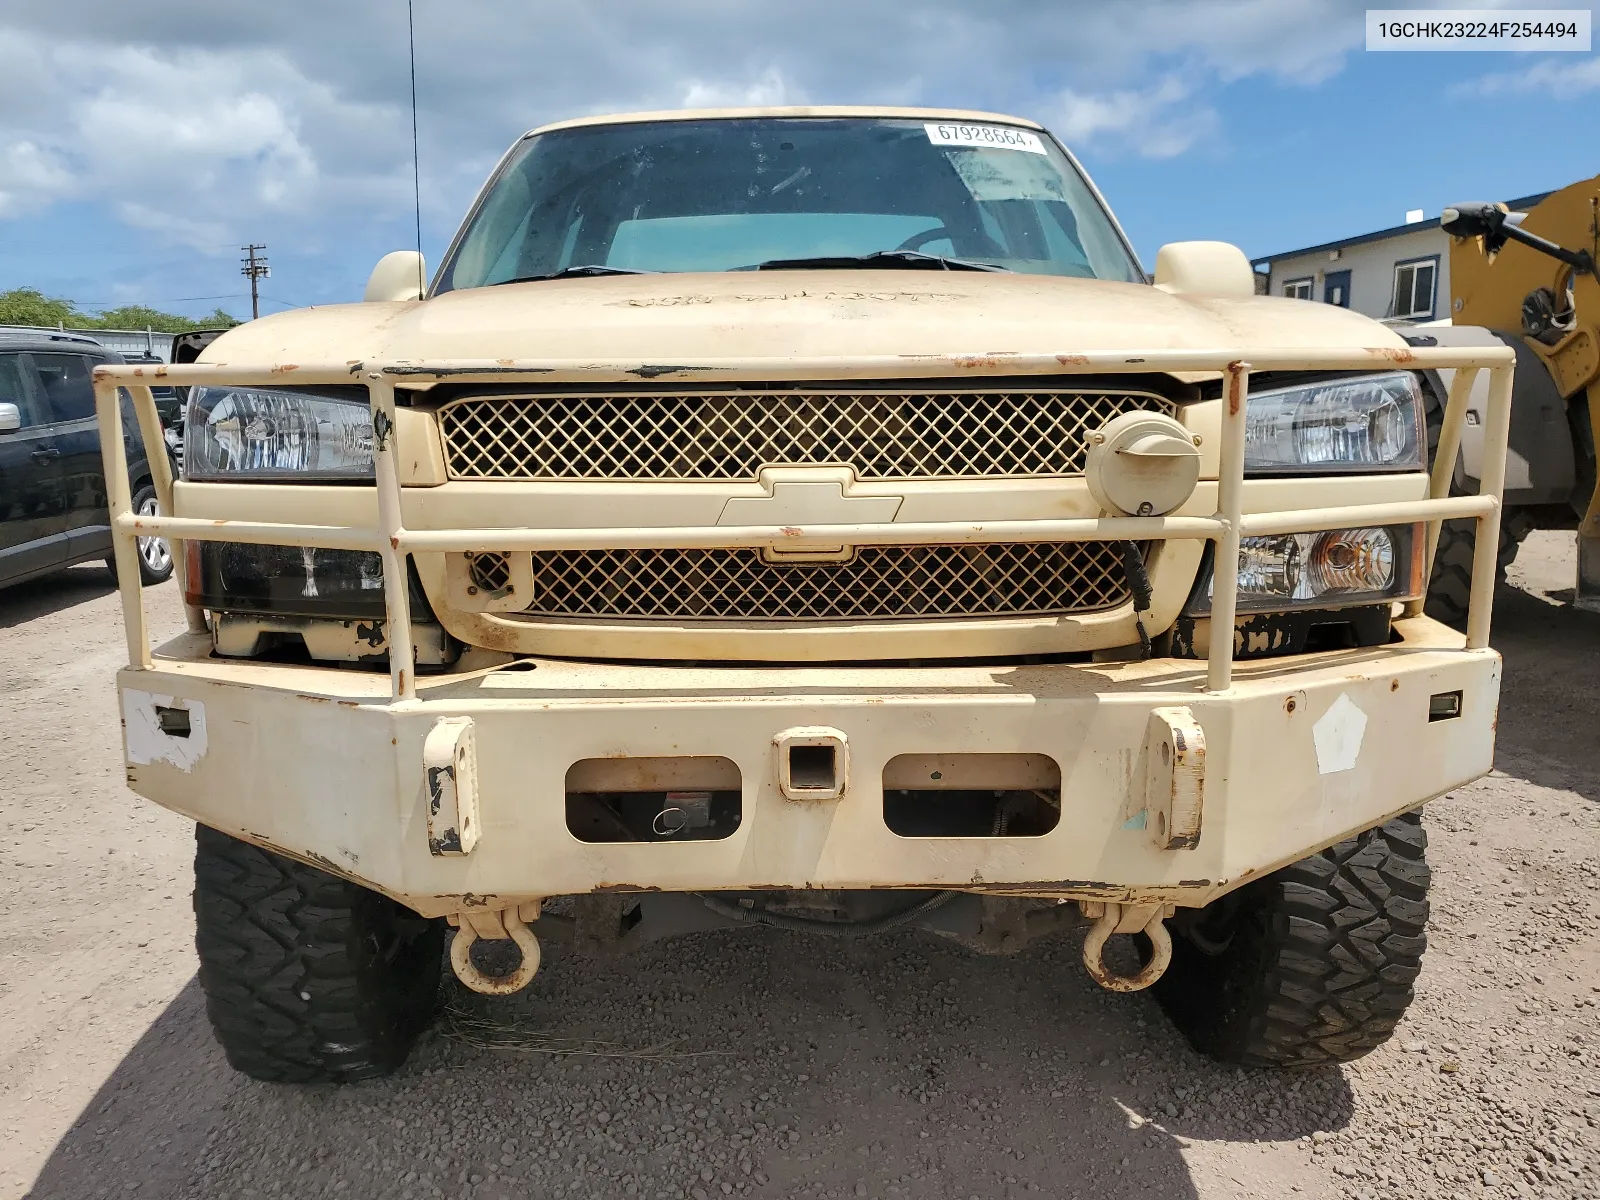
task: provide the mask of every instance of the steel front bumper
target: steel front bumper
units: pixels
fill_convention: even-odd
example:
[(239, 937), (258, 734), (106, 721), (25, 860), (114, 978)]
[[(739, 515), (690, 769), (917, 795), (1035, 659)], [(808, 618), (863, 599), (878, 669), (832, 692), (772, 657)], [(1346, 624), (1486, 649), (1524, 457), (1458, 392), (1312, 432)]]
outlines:
[[(435, 915), (595, 890), (937, 887), (1199, 905), (1248, 879), (1481, 776), (1491, 767), (1501, 659), (1424, 617), (1396, 623), (1401, 640), (1380, 648), (1239, 665), (1229, 693), (1206, 694), (1204, 663), (1174, 660), (1116, 664), (805, 669), (656, 667), (555, 661), (419, 681), (418, 701), (390, 704), (387, 677), (346, 671), (211, 660), (205, 638), (189, 635), (163, 647), (151, 669), (120, 672), (129, 786), (142, 795), (206, 824), (326, 867)], [(565, 826), (567, 768), (580, 759), (698, 755), (731, 758), (742, 774), (743, 823), (723, 841), (595, 844), (577, 841)], [(885, 826), (881, 796), (884, 764), (900, 753), (1048, 754), (1061, 768), (1062, 820), (1040, 837), (900, 838)], [(423, 764), (430, 733), (467, 727), (474, 754), (478, 835), (469, 853), (440, 855), (430, 848), (429, 809), (440, 789)], [(790, 799), (780, 791), (775, 736), (802, 727), (832, 727), (848, 739), (849, 780), (838, 800)], [(1158, 732), (1172, 724), (1161, 710), (1202, 731), (1203, 755), (1185, 748), (1191, 776), (1165, 763)], [(1198, 838), (1156, 838), (1157, 814), (1181, 824), (1192, 805)], [(1449, 717), (1449, 693), (1460, 693), (1459, 715)]]

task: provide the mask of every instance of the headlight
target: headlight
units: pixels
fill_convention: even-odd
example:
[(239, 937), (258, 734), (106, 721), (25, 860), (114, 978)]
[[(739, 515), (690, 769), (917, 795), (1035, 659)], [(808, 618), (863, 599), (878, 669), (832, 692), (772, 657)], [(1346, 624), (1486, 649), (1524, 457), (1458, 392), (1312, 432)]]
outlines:
[(333, 388), (310, 392), (233, 387), (197, 387), (191, 390), (185, 433), (184, 477), (193, 480), (353, 481), (373, 478), (373, 437), (368, 395), (363, 388)]
[[(1241, 538), (1239, 556), (1237, 611), (1280, 611), (1298, 608), (1332, 608), (1413, 599), (1420, 595), (1423, 540), (1420, 524)], [(1193, 616), (1210, 613), (1214, 578), (1210, 559), (1187, 611)]]
[(1393, 372), (1250, 392), (1247, 405), (1245, 467), (1249, 473), (1305, 473), (1351, 471), (1419, 470), (1423, 468), (1422, 404), (1416, 376), (1408, 372)]

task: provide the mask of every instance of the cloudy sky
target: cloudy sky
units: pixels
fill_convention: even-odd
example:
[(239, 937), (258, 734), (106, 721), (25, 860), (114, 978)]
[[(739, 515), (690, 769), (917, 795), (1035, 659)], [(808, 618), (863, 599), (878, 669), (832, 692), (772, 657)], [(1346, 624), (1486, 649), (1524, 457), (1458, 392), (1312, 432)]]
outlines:
[[(519, 132), (547, 121), (593, 112), (730, 103), (909, 103), (999, 109), (1043, 121), (1081, 154), (1149, 265), (1163, 241), (1217, 236), (1258, 255), (1399, 223), (1406, 211), (1468, 198), (1500, 199), (1552, 188), (1600, 171), (1600, 156), (1577, 113), (1600, 111), (1600, 59), (1591, 54), (1365, 53), (1362, 4), (1335, 0), (515, 0), (417, 0), (423, 242), (432, 266), (484, 175)], [(138, 301), (181, 312), (249, 309), (237, 247), (264, 241), (274, 269), (262, 310), (357, 298), (373, 261), (414, 241), (405, 0), (203, 0), (9, 0), (0, 7), (0, 289), (28, 284), (94, 309)]]

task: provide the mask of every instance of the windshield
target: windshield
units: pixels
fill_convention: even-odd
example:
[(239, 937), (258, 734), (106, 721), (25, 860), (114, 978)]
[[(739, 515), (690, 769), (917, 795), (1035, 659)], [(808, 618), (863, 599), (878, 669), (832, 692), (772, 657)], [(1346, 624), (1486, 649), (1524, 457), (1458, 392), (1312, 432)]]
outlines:
[[(517, 147), (491, 185), (440, 274), (436, 292), (595, 269), (674, 272), (722, 272), (813, 258), (846, 259), (901, 250), (1022, 272), (1143, 282), (1142, 272), (1084, 179), (1051, 138), (1015, 126), (861, 118), (743, 118), (580, 126), (528, 137)], [(907, 265), (916, 254), (859, 264), (885, 268)]]

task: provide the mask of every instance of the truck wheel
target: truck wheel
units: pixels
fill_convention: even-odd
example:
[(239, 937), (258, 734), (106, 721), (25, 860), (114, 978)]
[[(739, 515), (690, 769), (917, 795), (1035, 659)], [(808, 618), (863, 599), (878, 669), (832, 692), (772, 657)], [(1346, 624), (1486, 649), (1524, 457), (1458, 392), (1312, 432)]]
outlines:
[[(1470, 598), (1472, 563), (1475, 545), (1476, 523), (1470, 520), (1451, 520), (1442, 524), (1425, 603), (1426, 614), (1446, 623), (1459, 626), (1465, 622)], [(1522, 542), (1535, 526), (1532, 519), (1516, 508), (1509, 508), (1502, 511), (1497, 557), (1496, 584), (1503, 583), (1509, 566), (1514, 560)]]
[(1265, 1067), (1307, 1067), (1352, 1061), (1386, 1042), (1410, 1003), (1426, 942), (1429, 872), (1425, 858), (1426, 836), (1418, 814), (1412, 812), (1332, 846), (1168, 924), (1174, 936), (1172, 964), (1153, 988), (1160, 1005), (1198, 1052), (1225, 1063)]
[(197, 829), (195, 906), (200, 980), (214, 1032), (234, 1068), (258, 1080), (296, 1083), (349, 1082), (388, 1074), (399, 1067), (435, 1013), (443, 945), (443, 922), (423, 919), (387, 897), (201, 825)]

